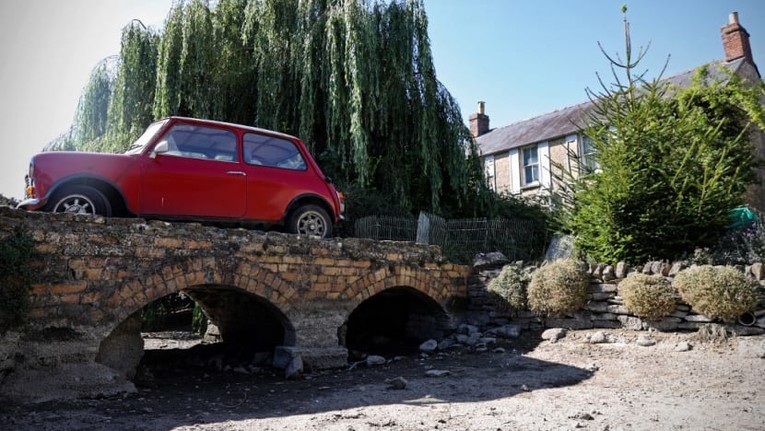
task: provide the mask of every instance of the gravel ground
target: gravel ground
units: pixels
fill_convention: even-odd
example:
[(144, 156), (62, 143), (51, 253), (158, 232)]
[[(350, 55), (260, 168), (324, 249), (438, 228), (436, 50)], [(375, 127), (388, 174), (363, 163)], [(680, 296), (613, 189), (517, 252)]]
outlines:
[[(371, 368), (359, 363), (354, 368), (307, 374), (297, 380), (285, 380), (266, 369), (252, 374), (214, 372), (189, 368), (176, 369), (144, 379), (137, 394), (119, 398), (25, 405), (4, 405), (0, 415), (0, 430), (291, 430), (578, 430), (765, 430), (765, 336), (736, 337), (725, 340), (703, 340), (695, 334), (669, 334), (606, 330), (602, 331), (572, 331), (556, 342), (542, 341), (539, 334), (525, 333), (521, 338), (490, 347), (486, 352), (455, 350), (427, 357), (405, 357)], [(393, 389), (391, 380), (406, 381), (405, 389)], [(426, 377), (428, 371), (441, 377)]]

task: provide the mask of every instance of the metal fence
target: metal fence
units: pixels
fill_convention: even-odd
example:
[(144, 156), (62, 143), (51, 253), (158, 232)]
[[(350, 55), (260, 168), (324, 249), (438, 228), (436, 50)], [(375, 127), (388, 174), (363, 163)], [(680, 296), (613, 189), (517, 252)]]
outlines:
[(535, 249), (535, 244), (542, 239), (538, 237), (544, 232), (535, 232), (534, 223), (527, 220), (473, 218), (448, 220), (438, 216), (422, 212), (417, 219), (402, 217), (372, 216), (357, 220), (354, 227), (356, 237), (380, 240), (413, 241), (422, 244), (438, 245), (450, 260), (461, 263), (471, 263), (476, 253), (500, 251), (511, 260), (531, 260), (542, 251)]
[(356, 237), (377, 240), (408, 241), (415, 241), (417, 236), (417, 219), (410, 217), (376, 216), (369, 216), (357, 220), (354, 224), (354, 232)]

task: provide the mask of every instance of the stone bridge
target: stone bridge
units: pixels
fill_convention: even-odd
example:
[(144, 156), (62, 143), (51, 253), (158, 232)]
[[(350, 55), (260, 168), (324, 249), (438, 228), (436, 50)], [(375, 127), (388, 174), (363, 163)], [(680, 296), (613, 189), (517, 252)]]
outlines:
[(251, 351), (280, 350), (300, 357), (305, 367), (318, 369), (345, 365), (349, 348), (361, 348), (374, 337), (392, 337), (412, 343), (443, 335), (454, 327), (452, 311), (466, 299), (469, 267), (446, 262), (437, 247), (404, 243), (349, 239), (320, 240), (312, 238), (239, 229), (208, 227), (200, 224), (29, 213), (0, 207), (0, 241), (19, 227), (35, 240), (32, 264), (34, 275), (29, 298), (30, 307), (23, 325), (0, 335), (0, 387), (21, 389), (29, 379), (48, 380), (60, 387), (89, 386), (118, 388), (129, 384), (143, 353), (140, 313), (148, 303), (181, 291), (196, 301), (219, 330), (224, 343), (234, 343)]

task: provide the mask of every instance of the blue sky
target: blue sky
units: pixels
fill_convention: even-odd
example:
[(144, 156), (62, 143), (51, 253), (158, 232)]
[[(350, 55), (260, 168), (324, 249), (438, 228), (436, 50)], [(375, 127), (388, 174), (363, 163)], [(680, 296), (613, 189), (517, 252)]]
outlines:
[[(598, 48), (599, 41), (610, 55), (624, 52), (622, 0), (542, 0), (526, 1), (504, 0), (425, 0), (429, 21), (429, 32), (438, 77), (460, 104), (464, 118), (476, 111), (476, 101), (486, 101), (486, 113), (491, 119), (491, 127), (499, 127), (586, 100), (585, 87), (598, 88), (597, 71), (608, 83), (612, 82), (609, 64)], [(727, 22), (729, 12), (739, 11), (739, 20), (749, 33), (755, 61), (760, 63), (761, 75), (765, 70), (765, 0), (636, 0), (627, 2), (634, 51), (651, 44), (640, 70), (648, 69), (648, 76), (658, 76), (669, 54), (666, 77), (724, 57), (719, 29)]]
[[(477, 100), (485, 100), (492, 127), (498, 127), (586, 100), (585, 88), (597, 86), (595, 71), (609, 78), (608, 64), (596, 45), (599, 40), (610, 54), (624, 52), (621, 0), (425, 0), (434, 59), (438, 76), (460, 104), (464, 118), (475, 111)], [(30, 157), (71, 125), (78, 99), (92, 68), (103, 58), (118, 53), (121, 28), (133, 18), (161, 28), (172, 0), (0, 0), (0, 170), (0, 195), (22, 198), (23, 179)], [(659, 72), (667, 56), (671, 56), (666, 74), (675, 74), (723, 57), (719, 28), (726, 23), (730, 12), (738, 10), (741, 24), (749, 31), (755, 60), (761, 62), (760, 69), (765, 71), (765, 0), (635, 0), (628, 3), (634, 49), (652, 42), (644, 64), (654, 75)]]

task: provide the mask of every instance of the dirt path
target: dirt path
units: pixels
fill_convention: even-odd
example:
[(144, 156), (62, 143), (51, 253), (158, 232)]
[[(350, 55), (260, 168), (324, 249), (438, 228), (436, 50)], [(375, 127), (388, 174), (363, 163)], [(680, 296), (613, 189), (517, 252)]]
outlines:
[[(554, 343), (529, 335), (485, 352), (453, 351), (441, 356), (405, 358), (370, 368), (360, 365), (351, 370), (339, 370), (307, 375), (301, 380), (286, 381), (270, 374), (252, 375), (185, 372), (179, 376), (155, 379), (153, 386), (140, 388), (139, 393), (125, 398), (4, 407), (0, 415), (3, 430), (230, 430), (520, 430), (765, 430), (765, 336), (734, 338), (720, 343), (700, 342), (691, 335), (653, 334), (656, 345), (644, 347), (636, 343), (645, 333), (612, 330), (602, 332), (610, 342), (592, 345), (589, 341), (597, 331), (577, 331)], [(388, 389), (385, 380), (401, 376), (409, 382), (404, 390)], [(425, 377), (427, 370), (449, 371), (447, 376)], [(676, 351), (686, 341), (693, 347), (688, 351)]]

